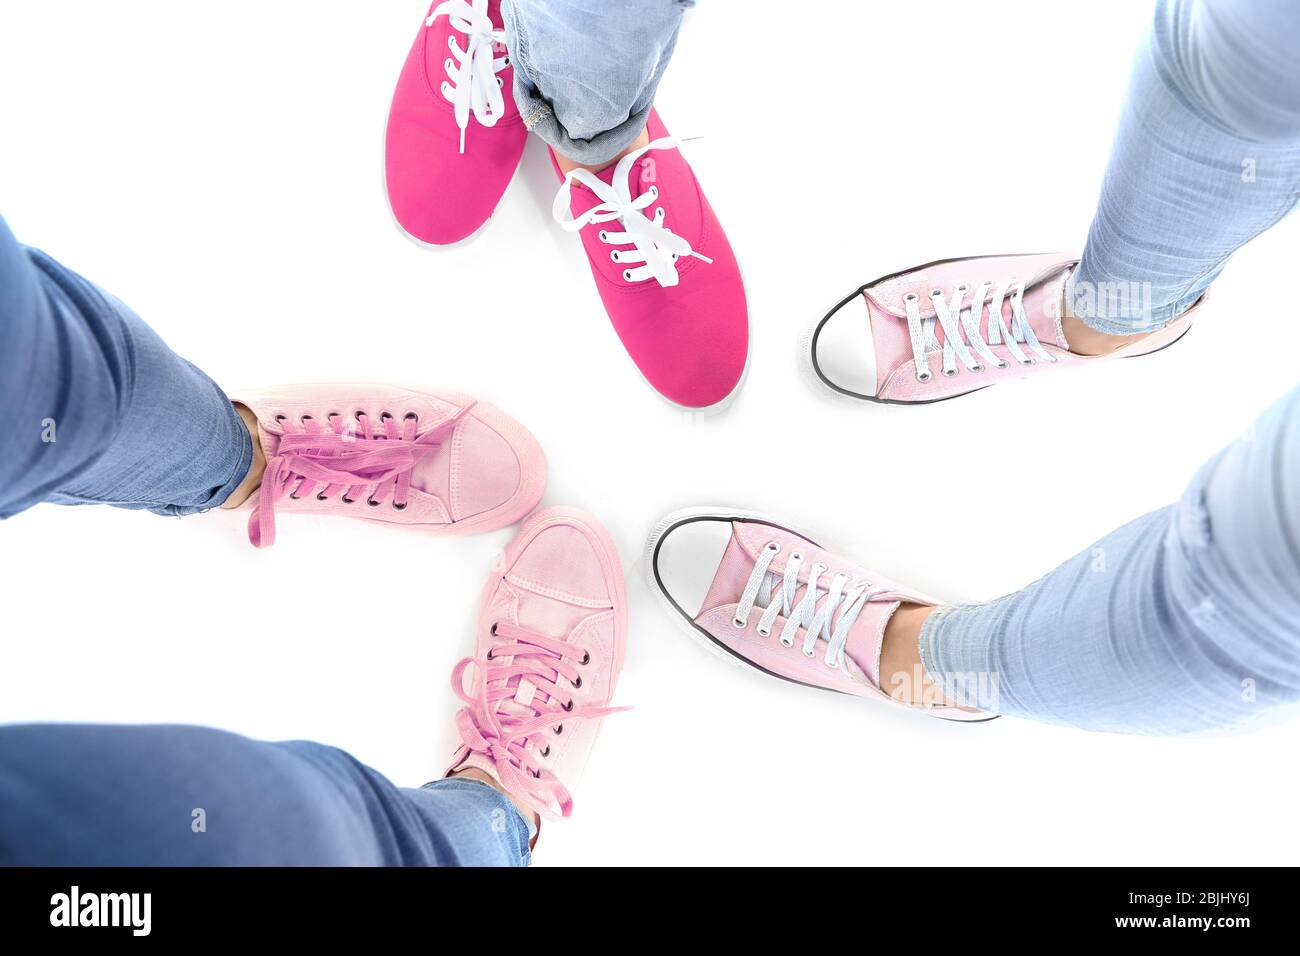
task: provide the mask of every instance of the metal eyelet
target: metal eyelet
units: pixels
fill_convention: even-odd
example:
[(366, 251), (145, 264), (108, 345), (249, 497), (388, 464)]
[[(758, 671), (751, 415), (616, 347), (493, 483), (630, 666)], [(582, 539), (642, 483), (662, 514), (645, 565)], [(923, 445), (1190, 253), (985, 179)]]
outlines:
[(286, 416), (282, 414), (278, 414), (274, 417), (277, 422), (281, 422), (286, 420)]
[(803, 650), (804, 657), (811, 658), (815, 657), (816, 652), (815, 649)]
[(386, 411), (382, 411), (380, 415), (380, 421), (385, 421), (395, 418), (390, 412)]
[(743, 631), (747, 626), (747, 620), (733, 615), (733, 626)]
[(496, 76), (496, 81), (499, 87), (503, 89), (503, 80), (500, 76)]
[(944, 376), (949, 378), (953, 377), (957, 374), (957, 370), (955, 368), (951, 370), (945, 369), (942, 373)]
[(999, 361), (995, 367), (1000, 370), (1008, 368), (1008, 363), (1005, 361)]
[(497, 635), (498, 622), (494, 622), (490, 627), (490, 633), (493, 637)]
[(486, 660), (490, 661), (494, 659), (494, 655), (491, 649), (489, 649), (486, 654), (485, 657)]
[(779, 553), (781, 549), (781, 545), (776, 542), (768, 542), (764, 548), (774, 554)]
[(918, 301), (919, 297), (915, 292), (909, 292), (904, 295), (904, 300), (913, 302)]
[(977, 364), (969, 370), (975, 373), (983, 372), (986, 367), (982, 364), (977, 363)]
[(659, 195), (659, 191), (656, 185), (651, 185), (649, 191), (653, 198), (657, 199)]
[(449, 85), (447, 81), (443, 81), (440, 88), (441, 92), (446, 96), (450, 96), (449, 89)]
[(324, 501), (329, 500), (327, 496), (322, 493), (318, 493), (315, 498), (319, 501)]
[(608, 233), (604, 230), (600, 230), (598, 233), (598, 237), (600, 241), (604, 242), (608, 242)]
[(408, 411), (404, 416), (404, 420), (411, 420), (418, 421), (419, 417), (417, 413)]
[(300, 423), (304, 423), (308, 421), (314, 420), (310, 414), (305, 414), (299, 417)]
[(584, 666), (588, 664), (590, 660), (590, 656), (589, 652), (584, 651), (584, 655), (582, 660), (578, 662), (580, 666)]
[(797, 551), (793, 551), (790, 556), (791, 560), (795, 560), (802, 561), (804, 556), (801, 552)]
[(453, 71), (455, 67), (455, 63), (453, 62), (452, 58), (448, 57), (444, 62), (445, 69), (449, 72)]
[(404, 502), (400, 503), (394, 502), (393, 505), (394, 510), (399, 511), (404, 510), (407, 506), (409, 502)]
[(563, 709), (567, 712), (571, 712), (575, 702), (571, 699), (567, 704), (563, 705)]
[(941, 298), (943, 294), (942, 290), (936, 288), (931, 290), (930, 295), (931, 299), (936, 299)]
[(351, 499), (345, 496), (340, 498), (342, 503), (349, 504), (355, 503), (357, 499)]
[(838, 663), (833, 660), (829, 660), (825, 662), (829, 668), (834, 669), (838, 669)]
[(367, 504), (373, 507), (377, 507), (382, 503), (375, 500), (371, 497), (367, 497)]
[(548, 743), (539, 753), (539, 756), (543, 758), (549, 756), (551, 749)]
[(540, 771), (530, 768), (529, 771), (531, 775), (535, 778), (540, 778)]
[(291, 493), (288, 497), (292, 500), (301, 500), (300, 496), (296, 494)]
[(576, 689), (581, 688), (583, 683), (580, 675), (575, 681), (571, 681), (571, 685)]
[(557, 736), (562, 734), (564, 727), (563, 722), (552, 729), (553, 733)]
[(632, 276), (632, 270), (624, 270), (623, 277), (625, 280), (630, 282), (633, 281)]
[(765, 638), (770, 636), (771, 632), (770, 627), (765, 630), (762, 626), (756, 627), (756, 633)]
[(1020, 360), (1019, 364), (1023, 366), (1028, 366), (1034, 364), (1033, 359), (1029, 358), (1025, 358), (1027, 359)]
[(611, 251), (610, 256), (611, 260), (615, 262), (620, 262), (620, 251), (616, 249)]
[(358, 410), (354, 412), (354, 418), (359, 421), (366, 417), (366, 412), (362, 410)]
[(788, 648), (793, 647), (794, 643), (792, 639), (787, 640), (787, 639), (783, 637), (778, 639), (782, 646)]
[(916, 373), (916, 379), (922, 383), (928, 383), (932, 378), (932, 373), (928, 370), (921, 370)]

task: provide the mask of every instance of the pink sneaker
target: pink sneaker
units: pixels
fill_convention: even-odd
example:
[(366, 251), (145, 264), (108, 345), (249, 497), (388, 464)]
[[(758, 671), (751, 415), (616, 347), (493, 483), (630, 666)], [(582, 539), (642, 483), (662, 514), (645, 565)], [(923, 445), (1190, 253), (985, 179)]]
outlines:
[(519, 164), (527, 136), (512, 95), (513, 70), (503, 44), (499, 0), (448, 0), (434, 4), (408, 55), (394, 93), (387, 126), (385, 161), (386, 188), (393, 215), (405, 231), (418, 240), (441, 245), (457, 242), (476, 232), (491, 216)]
[(374, 384), (326, 384), (288, 386), (234, 397), (255, 414), (267, 465), (260, 488), (240, 507), (252, 509), (247, 531), (254, 546), (266, 547), (274, 543), (277, 514), (334, 514), (446, 533), (469, 533), (493, 530), (516, 522), (537, 504), (545, 487), (545, 458), (534, 438), (518, 423), (491, 406), (457, 394)]
[(556, 219), (567, 231), (580, 232), (604, 307), (629, 354), (650, 385), (671, 402), (690, 408), (716, 407), (737, 392), (747, 365), (749, 344), (747, 305), (741, 275), (729, 242), (691, 170), (653, 109), (646, 125), (651, 142), (596, 175), (580, 169), (561, 176), (563, 183), (552, 210)]
[(734, 662), (793, 683), (873, 699), (951, 720), (980, 721), (996, 716), (954, 706), (914, 707), (895, 700), (879, 689), (879, 658), (886, 625), (901, 601), (933, 606), (940, 603), (826, 550), (807, 537), (754, 513), (724, 508), (701, 508), (674, 512), (658, 522), (647, 544), (648, 569), (654, 586), (674, 616), (696, 638)]
[(461, 741), (447, 773), (473, 766), (492, 775), (512, 795), (547, 817), (568, 816), (572, 808), (571, 790), (583, 771), (604, 716), (622, 709), (609, 706), (625, 657), (627, 624), (625, 588), (619, 557), (607, 533), (594, 518), (574, 509), (549, 508), (529, 518), (490, 577), (483, 594), (474, 655), (459, 662), (450, 676), (453, 689), (466, 705), (455, 716)]
[(824, 384), (842, 394), (879, 403), (918, 404), (941, 401), (1013, 379), (1028, 378), (1046, 371), (1102, 360), (1149, 354), (1170, 345), (1186, 332), (1200, 303), (1163, 329), (1114, 352), (1099, 357), (1071, 354), (1061, 327), (1063, 287), (1078, 260), (1062, 253), (973, 257), (938, 261), (869, 282), (838, 303), (814, 330), (810, 347), (813, 369)]

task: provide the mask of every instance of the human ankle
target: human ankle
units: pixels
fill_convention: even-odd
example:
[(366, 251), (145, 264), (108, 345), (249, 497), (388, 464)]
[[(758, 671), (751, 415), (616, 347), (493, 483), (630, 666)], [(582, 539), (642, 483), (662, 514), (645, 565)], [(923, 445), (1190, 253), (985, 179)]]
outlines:
[(926, 673), (920, 655), (920, 632), (925, 621), (937, 607), (902, 602), (887, 623), (882, 641), (880, 659), (880, 688), (896, 700), (910, 704), (927, 704), (942, 702), (942, 695)]
[(245, 477), (220, 507), (227, 510), (236, 508), (247, 500), (260, 486), (266, 463), (265, 457), (258, 431), (257, 419), (251, 410), (239, 403), (232, 403), (249, 434), (252, 447), (252, 463)]
[(629, 146), (607, 161), (595, 164), (583, 164), (569, 158), (558, 151), (554, 151), (557, 162), (562, 172), (566, 173), (574, 169), (584, 169), (593, 173), (597, 173), (617, 163), (620, 159), (634, 151), (643, 147), (649, 143), (648, 129), (643, 129), (639, 135)]
[(447, 775), (452, 778), (463, 777), (476, 780), (486, 784), (501, 793), (509, 799), (525, 822), (529, 823), (532, 836), (530, 846), (536, 842), (536, 836), (540, 830), (540, 817), (532, 808), (518, 799), (508, 791), (490, 774), (479, 768), (471, 766), (456, 770)]
[(1128, 335), (1119, 335), (1104, 333), (1093, 328), (1071, 311), (1068, 297), (1063, 291), (1061, 309), (1061, 330), (1070, 352), (1074, 354), (1087, 356), (1102, 355), (1112, 352), (1144, 337), (1151, 333), (1139, 333)]

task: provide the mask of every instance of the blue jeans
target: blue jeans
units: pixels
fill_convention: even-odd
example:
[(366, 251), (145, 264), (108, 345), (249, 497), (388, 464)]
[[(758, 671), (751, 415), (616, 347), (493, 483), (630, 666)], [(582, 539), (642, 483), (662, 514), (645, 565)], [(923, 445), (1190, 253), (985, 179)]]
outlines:
[(65, 504), (105, 503), (179, 516), (219, 506), (248, 473), (253, 453), (248, 432), (225, 395), (207, 376), (175, 353), (124, 304), (44, 254), (19, 245), (0, 218), (0, 409), (0, 519), (43, 501)]
[(340, 750), (310, 742), (266, 743), (211, 729), (180, 726), (51, 725), (0, 727), (0, 865), (279, 865), (526, 866), (530, 859), (528, 826), (512, 803), (494, 788), (471, 779), (441, 779), (418, 789), (402, 789)]
[(1158, 329), (1192, 305), (1205, 292), (1237, 249), (1284, 217), (1300, 199), (1300, 60), (1295, 47), (1300, 35), (1300, 5), (1286, 0), (1159, 0), (1150, 36), (1136, 57), (1128, 95), (1084, 253), (1069, 287), (1072, 311), (1094, 329), (1111, 334), (1130, 334)]
[(562, 154), (582, 164), (606, 163), (632, 143), (642, 132), (657, 88), (674, 49), (683, 10), (694, 5), (694, 0), (501, 0), (507, 43), (515, 70), (514, 95), (526, 126)]
[(990, 602), (956, 606), (933, 613), (922, 628), (920, 650), (925, 671), (952, 697), (989, 711), (1099, 731), (1166, 734), (1249, 726), (1289, 714), (1300, 700), (1300, 391), (1298, 387), (1264, 414), (1251, 430), (1201, 467), (1178, 502), (1121, 527), (1025, 589)]

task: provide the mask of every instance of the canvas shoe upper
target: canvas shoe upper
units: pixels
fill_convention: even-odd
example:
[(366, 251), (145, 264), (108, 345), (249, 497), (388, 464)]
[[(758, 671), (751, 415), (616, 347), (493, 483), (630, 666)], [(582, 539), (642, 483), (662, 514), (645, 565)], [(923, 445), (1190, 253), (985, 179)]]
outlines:
[(713, 407), (730, 397), (740, 385), (747, 362), (749, 345), (748, 312), (741, 275), (729, 242), (692, 171), (654, 109), (646, 123), (650, 142), (596, 175), (583, 169), (559, 174), (562, 182), (552, 213), (566, 230), (579, 232), (604, 306), (628, 353), (650, 385), (670, 401), (689, 408)]
[(618, 555), (607, 533), (594, 518), (574, 509), (550, 508), (529, 517), (484, 588), (473, 656), (461, 660), (451, 673), (452, 688), (465, 704), (455, 716), (460, 742), (447, 773), (474, 767), (491, 774), (507, 792), (546, 817), (568, 816), (573, 806), (570, 792), (583, 772), (604, 716), (621, 709), (610, 706), (626, 652), (627, 612), (624, 581)]
[(1061, 323), (1064, 285), (1078, 262), (1071, 255), (1051, 253), (975, 257), (937, 261), (865, 284), (836, 305), (814, 330), (810, 345), (812, 366), (822, 382), (839, 393), (880, 403), (921, 404), (951, 398), (999, 383), (1098, 360), (1149, 354), (1173, 343), (1186, 332), (1200, 303), (1160, 330), (1106, 355), (1088, 356), (1071, 353)]
[(512, 95), (513, 69), (505, 47), (498, 0), (448, 0), (433, 3), (403, 66), (391, 104), (386, 133), (385, 160), (386, 190), (395, 219), (411, 236), (428, 243), (449, 244), (470, 236), (490, 218), (518, 165), (528, 136)]
[(654, 585), (674, 615), (699, 639), (747, 667), (794, 683), (887, 702), (948, 719), (968, 721), (990, 719), (991, 715), (953, 706), (914, 707), (896, 701), (880, 689), (880, 655), (887, 623), (902, 601), (934, 606), (940, 602), (821, 547), (807, 536), (755, 514), (732, 509), (693, 509), (672, 513), (658, 523), (648, 543), (649, 569)]
[(492, 406), (455, 393), (377, 384), (294, 385), (237, 395), (234, 400), (253, 411), (267, 464), (260, 488), (240, 507), (251, 510), (248, 535), (257, 548), (273, 544), (279, 514), (334, 514), (391, 524), (412, 525), (436, 532), (467, 533), (491, 530), (514, 523), (534, 507), (545, 489), (546, 459), (536, 441), (521, 425)]

